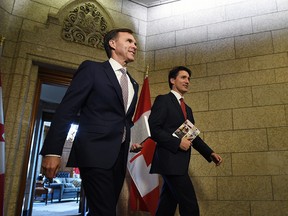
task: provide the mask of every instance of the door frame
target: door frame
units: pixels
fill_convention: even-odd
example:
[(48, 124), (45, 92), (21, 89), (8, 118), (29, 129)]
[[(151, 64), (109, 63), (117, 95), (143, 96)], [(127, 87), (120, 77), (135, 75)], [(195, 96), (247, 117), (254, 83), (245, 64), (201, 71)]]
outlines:
[[(49, 84), (54, 85), (69, 86), (75, 71), (70, 69), (57, 69), (39, 66), (38, 69), (38, 76), (35, 90), (35, 94), (32, 108), (30, 125), (28, 134), (27, 138), (27, 142), (25, 154), (23, 163), (23, 167), (21, 175), (19, 192), (18, 195), (18, 202), (16, 211), (16, 215), (23, 215), (23, 207), (25, 199), (24, 194), (25, 196), (25, 191), (27, 183), (28, 175), (29, 172), (28, 167), (32, 157), (38, 157), (38, 155), (33, 155), (33, 152), (31, 148), (33, 148), (33, 137), (37, 128), (35, 128), (37, 124), (36, 124), (39, 119), (38, 115), (41, 91), (42, 84)], [(32, 206), (34, 205), (29, 205), (28, 211), (28, 215), (31, 215), (32, 211)], [(33, 197), (31, 193), (32, 189), (27, 197), (30, 197), (30, 203)]]

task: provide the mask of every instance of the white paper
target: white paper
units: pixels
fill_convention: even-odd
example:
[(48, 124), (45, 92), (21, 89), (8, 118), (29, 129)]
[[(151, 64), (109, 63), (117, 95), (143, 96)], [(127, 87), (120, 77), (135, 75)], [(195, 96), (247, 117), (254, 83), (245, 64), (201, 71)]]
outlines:
[(145, 140), (151, 136), (148, 120), (148, 116), (142, 115), (137, 121), (131, 129), (131, 143), (134, 144), (140, 144), (144, 142)]

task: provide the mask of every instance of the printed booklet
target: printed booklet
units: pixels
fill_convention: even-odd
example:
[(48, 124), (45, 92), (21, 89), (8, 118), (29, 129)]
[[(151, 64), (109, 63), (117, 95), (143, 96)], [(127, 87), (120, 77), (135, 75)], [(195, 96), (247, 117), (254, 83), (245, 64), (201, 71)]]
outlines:
[(200, 133), (200, 130), (197, 128), (196, 127), (192, 122), (187, 119), (183, 124), (179, 126), (179, 127), (172, 135), (180, 139), (182, 139), (184, 137), (188, 138), (189, 140), (190, 138), (192, 142)]

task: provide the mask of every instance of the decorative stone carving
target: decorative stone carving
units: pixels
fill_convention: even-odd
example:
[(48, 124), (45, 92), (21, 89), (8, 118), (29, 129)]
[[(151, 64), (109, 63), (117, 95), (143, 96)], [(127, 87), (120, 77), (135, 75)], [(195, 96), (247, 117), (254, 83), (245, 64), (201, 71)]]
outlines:
[(69, 12), (63, 23), (64, 23), (62, 31), (62, 39), (69, 41), (83, 44), (88, 46), (95, 47), (103, 49), (104, 47), (104, 36), (108, 30), (108, 26), (107, 22), (105, 18), (98, 9), (96, 5), (92, 3), (84, 3), (79, 5)]

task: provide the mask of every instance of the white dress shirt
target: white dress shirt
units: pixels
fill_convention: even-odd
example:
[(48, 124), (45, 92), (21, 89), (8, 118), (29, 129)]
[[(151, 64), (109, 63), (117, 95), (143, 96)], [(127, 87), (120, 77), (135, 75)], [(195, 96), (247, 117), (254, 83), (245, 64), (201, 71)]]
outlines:
[[(111, 65), (114, 71), (120, 85), (120, 79), (122, 75), (122, 72), (119, 70), (123, 68), (123, 66), (117, 62), (117, 61), (112, 58), (111, 59), (110, 57), (109, 62)], [(131, 81), (129, 76), (127, 74), (128, 82), (128, 99), (127, 108), (126, 112), (131, 104), (134, 94), (134, 89)]]
[(185, 99), (184, 98), (183, 96), (182, 96), (177, 92), (173, 90), (171, 90), (171, 93), (173, 93), (177, 99), (180, 105), (181, 102), (180, 101), (181, 98)]

